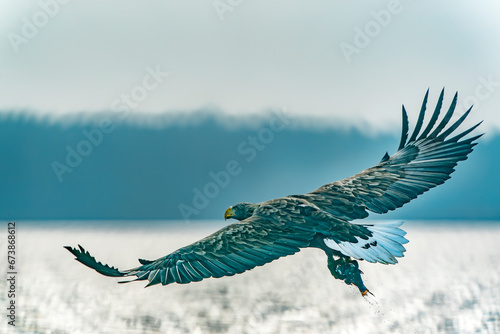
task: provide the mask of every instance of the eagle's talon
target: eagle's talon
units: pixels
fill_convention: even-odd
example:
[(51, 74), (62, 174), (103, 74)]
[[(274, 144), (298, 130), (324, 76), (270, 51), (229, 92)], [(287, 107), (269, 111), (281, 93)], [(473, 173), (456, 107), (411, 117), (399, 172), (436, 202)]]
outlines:
[(360, 290), (362, 296), (365, 297), (369, 294), (373, 296), (375, 295), (372, 293), (367, 289), (364, 291), (362, 291)]

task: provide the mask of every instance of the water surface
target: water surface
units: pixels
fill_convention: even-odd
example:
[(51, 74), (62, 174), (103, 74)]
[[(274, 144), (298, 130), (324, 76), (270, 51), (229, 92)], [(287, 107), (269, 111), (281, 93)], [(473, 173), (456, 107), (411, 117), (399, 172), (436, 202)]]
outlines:
[[(405, 257), (396, 265), (360, 263), (365, 284), (376, 296), (376, 304), (371, 304), (361, 297), (357, 289), (333, 278), (327, 269), (325, 256), (320, 250), (306, 249), (293, 256), (286, 257), (243, 274), (184, 285), (155, 286), (144, 289), (145, 282), (117, 284), (120, 279), (105, 277), (73, 260), (73, 256), (62, 246), (81, 244), (102, 262), (124, 269), (138, 266), (137, 258), (155, 259), (209, 234), (225, 224), (220, 221), (201, 221), (189, 223), (165, 221), (73, 221), (39, 222), (18, 222), (17, 233), (18, 256), (17, 261), (18, 277), (17, 318), (15, 331), (2, 320), (0, 332), (15, 333), (261, 333), (495, 333), (500, 333), (500, 222), (475, 223), (467, 222), (406, 222), (403, 226), (408, 233)], [(7, 268), (6, 257), (0, 258), (1, 268)], [(2, 292), (1, 300), (6, 306), (7, 296)], [(2, 291), (6, 286), (6, 280), (1, 280)], [(5, 245), (5, 232), (0, 244)]]

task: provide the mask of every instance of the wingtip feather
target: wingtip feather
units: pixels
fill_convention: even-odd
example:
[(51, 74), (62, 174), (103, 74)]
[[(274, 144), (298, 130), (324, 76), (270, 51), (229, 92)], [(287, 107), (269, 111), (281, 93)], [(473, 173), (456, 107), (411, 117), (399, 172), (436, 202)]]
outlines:
[(425, 138), (430, 132), (433, 128), (439, 116), (442, 106), (444, 95), (445, 88), (443, 86), (443, 88), (439, 96), (435, 109), (427, 126), (420, 136), (418, 140)]
[(404, 106), (403, 104), (402, 109), (402, 131), (400, 143), (398, 147), (398, 150), (402, 149), (405, 146), (407, 138), (408, 138), (408, 133), (409, 127), (408, 116)]
[(93, 256), (80, 245), (78, 245), (79, 250), (75, 248), (68, 246), (64, 246), (67, 250), (71, 252), (75, 257), (75, 259), (86, 266), (95, 270), (99, 273), (106, 276), (116, 277), (120, 277), (126, 275), (120, 271), (116, 268), (108, 265), (96, 260)]
[(425, 115), (429, 92), (430, 88), (428, 88), (424, 97), (421, 107), (418, 119), (414, 130), (409, 140), (407, 141), (410, 143), (416, 140), (417, 137), (421, 129)]

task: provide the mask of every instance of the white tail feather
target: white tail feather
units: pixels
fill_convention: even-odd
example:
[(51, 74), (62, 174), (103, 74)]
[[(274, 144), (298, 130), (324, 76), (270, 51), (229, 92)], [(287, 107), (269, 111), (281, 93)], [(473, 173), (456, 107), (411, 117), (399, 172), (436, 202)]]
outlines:
[(336, 250), (347, 256), (360, 260), (365, 260), (373, 263), (377, 262), (385, 264), (394, 264), (398, 262), (396, 257), (403, 257), (406, 250), (403, 245), (409, 241), (403, 236), (407, 233), (399, 227), (404, 223), (400, 222), (392, 222), (388, 223), (368, 224), (359, 224), (371, 232), (373, 235), (366, 240), (356, 237), (357, 242), (352, 243), (347, 241), (337, 242), (330, 238), (325, 238), (324, 241), (329, 248)]

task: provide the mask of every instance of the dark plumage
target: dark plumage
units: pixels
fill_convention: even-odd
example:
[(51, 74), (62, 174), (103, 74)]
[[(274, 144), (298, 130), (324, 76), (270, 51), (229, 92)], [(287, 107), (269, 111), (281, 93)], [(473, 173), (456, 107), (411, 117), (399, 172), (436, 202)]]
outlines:
[(450, 126), (446, 128), (453, 115), (457, 101), (457, 93), (441, 121), (437, 124), (443, 100), (443, 90), (430, 120), (422, 131), (428, 95), (427, 90), (415, 128), (410, 137), (407, 114), (403, 105), (403, 122), (401, 140), (397, 152), (392, 156), (385, 154), (380, 163), (347, 179), (327, 184), (307, 194), (289, 196), (255, 204), (251, 203), (239, 203), (226, 210), (225, 217), (239, 220), (200, 240), (154, 261), (140, 260), (141, 266), (127, 270), (120, 270), (98, 262), (83, 248), (66, 247), (80, 262), (106, 276), (121, 277), (135, 276), (135, 280), (148, 280), (148, 285), (178, 283), (184, 284), (212, 277), (232, 276), (282, 257), (296, 253), (302, 248), (313, 247), (323, 249), (328, 257), (328, 267), (335, 278), (357, 286), (364, 297), (369, 292), (362, 282), (357, 260), (387, 264), (397, 264), (397, 257), (403, 257), (406, 232), (400, 229), (402, 223), (364, 224), (351, 221), (367, 217), (369, 211), (381, 214), (398, 208), (430, 189), (445, 182), (450, 176), (459, 161), (466, 160), (480, 134), (467, 139), (461, 139), (475, 129), (480, 123), (452, 137), (448, 138), (462, 123), (469, 114), (470, 109)]

